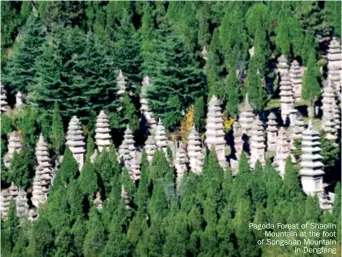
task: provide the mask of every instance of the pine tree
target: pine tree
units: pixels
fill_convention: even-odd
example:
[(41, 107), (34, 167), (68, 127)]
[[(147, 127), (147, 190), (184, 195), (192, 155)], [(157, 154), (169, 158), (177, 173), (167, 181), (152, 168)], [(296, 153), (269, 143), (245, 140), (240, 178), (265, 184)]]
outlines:
[(96, 172), (94, 166), (88, 158), (85, 163), (82, 169), (82, 171), (78, 179), (78, 182), (81, 189), (84, 194), (88, 195), (90, 199), (88, 200), (92, 200), (93, 195), (98, 189), (97, 173)]
[(74, 253), (73, 248), (72, 235), (68, 228), (63, 228), (63, 230), (59, 232), (58, 236), (56, 237), (55, 242), (57, 249), (57, 250), (54, 256), (58, 257), (69, 256), (73, 256)]
[(232, 213), (231, 215), (232, 210), (230, 206), (228, 204), (224, 209), (220, 218), (218, 222), (217, 228), (219, 244), (219, 254), (216, 256), (234, 256), (237, 254), (234, 245), (234, 231), (232, 225)]
[(240, 96), (241, 98), (239, 86), (239, 81), (235, 74), (235, 69), (231, 68), (229, 73), (226, 79), (226, 85), (225, 96), (227, 101), (225, 110), (226, 110), (229, 115), (235, 117), (238, 113), (238, 106), (240, 103)]
[(203, 97), (198, 97), (200, 98), (196, 98), (194, 106), (194, 122), (195, 126), (198, 131), (202, 131), (205, 125), (205, 103)]
[(285, 171), (283, 187), (283, 192), (285, 199), (291, 200), (289, 199), (297, 198), (302, 196), (302, 191), (300, 187), (300, 184), (298, 176), (298, 168), (291, 163), (291, 157), (288, 157), (286, 161), (285, 167)]
[(57, 174), (53, 188), (53, 189), (57, 189), (61, 186), (65, 187), (75, 178), (77, 173), (78, 173), (78, 164), (74, 158), (73, 154), (72, 153), (68, 147), (67, 147), (63, 156), (63, 159), (58, 173)]
[(101, 219), (100, 215), (97, 210), (93, 207), (90, 212), (90, 216), (88, 221), (87, 222), (87, 229), (88, 231), (85, 237), (84, 243), (83, 246), (83, 255), (86, 257), (99, 257), (105, 246), (106, 238), (105, 232), (105, 228)]
[(237, 240), (238, 247), (238, 251), (241, 256), (259, 256), (260, 249), (254, 244), (255, 240), (255, 236), (253, 235), (252, 231), (248, 229), (248, 223), (251, 219), (250, 202), (245, 199), (241, 199), (237, 204), (236, 214), (233, 220), (233, 224)]
[(304, 74), (303, 80), (302, 93), (302, 98), (305, 100), (309, 101), (312, 106), (314, 102), (319, 95), (321, 91), (320, 85), (319, 82), (319, 73), (318, 68), (316, 62), (315, 50), (311, 50), (309, 56), (307, 67), (307, 69)]
[(82, 249), (84, 240), (87, 233), (86, 222), (84, 218), (80, 216), (78, 216), (76, 221), (73, 225), (71, 229), (71, 232), (73, 236), (73, 242), (74, 250), (78, 257), (82, 255)]
[[(203, 77), (197, 61), (192, 54), (186, 47), (179, 38), (174, 35), (170, 27), (165, 21), (159, 30), (156, 31), (156, 37), (150, 40), (155, 52), (144, 60), (145, 64), (145, 73), (149, 74), (152, 80), (152, 86), (148, 93), (148, 97), (151, 108), (157, 117), (163, 119), (171, 112), (170, 116), (174, 116), (174, 111), (178, 112), (178, 102), (176, 105), (176, 100), (170, 97), (178, 96), (181, 108), (179, 109), (184, 110), (194, 103), (195, 99), (203, 94), (205, 88), (203, 84)], [(173, 104), (172, 108), (167, 108), (169, 103)]]
[(37, 110), (31, 107), (26, 107), (23, 112), (21, 117), (20, 118), (18, 126), (21, 132), (23, 140), (23, 143), (28, 145), (33, 148), (35, 146), (36, 140), (37, 128), (37, 124), (36, 120), (38, 119), (37, 114)]
[(60, 115), (59, 107), (58, 103), (55, 103), (54, 106), (52, 121), (52, 132), (51, 136), (54, 150), (58, 155), (62, 153), (63, 152), (64, 144), (64, 132), (61, 114)]
[(327, 2), (326, 2), (324, 10), (325, 10), (329, 24), (333, 29), (333, 31), (335, 35), (340, 37), (341, 35), (341, 11), (340, 13), (341, 7), (341, 3), (338, 1), (331, 1)]
[(181, 105), (181, 103), (179, 97), (176, 95), (172, 96), (170, 96), (167, 101), (167, 104), (165, 108), (166, 109), (165, 114), (163, 119), (163, 123), (166, 129), (168, 129), (175, 128), (180, 122), (182, 118)]
[(29, 96), (29, 100), (32, 101), (33, 105), (39, 108), (44, 110), (44, 114), (51, 115), (55, 104), (63, 105), (63, 94), (61, 72), (63, 63), (62, 57), (62, 53), (60, 52), (58, 38), (54, 37), (48, 37), (42, 47), (42, 53), (38, 55), (35, 63), (36, 75), (34, 78), (34, 83), (31, 84), (29, 89), (34, 93)]
[(3, 222), (2, 220), (1, 229), (1, 238), (2, 236), (1, 245), (1, 254), (4, 256), (12, 256), (10, 255), (16, 242), (17, 241), (21, 231), (19, 229), (19, 219), (16, 214), (16, 206), (15, 201), (12, 200), (9, 207), (7, 219)]
[(244, 19), (241, 4), (235, 3), (229, 3), (225, 10), (225, 15), (223, 16), (220, 28), (220, 38), (222, 49), (224, 53), (225, 57), (225, 64), (230, 73), (235, 73), (235, 69), (230, 68), (235, 67), (240, 70), (244, 69), (246, 65), (246, 61), (248, 54), (248, 38), (244, 23)]
[(89, 133), (87, 137), (87, 142), (86, 144), (87, 148), (86, 153), (86, 159), (91, 159), (89, 158), (93, 155), (95, 148), (95, 143), (91, 135)]
[(111, 191), (116, 189), (117, 190), (121, 190), (121, 186), (119, 182), (120, 175), (121, 171), (120, 167), (117, 161), (116, 155), (113, 147), (111, 146), (108, 152), (106, 151), (101, 152), (97, 157), (94, 164), (97, 173), (99, 174), (101, 182), (99, 185), (102, 185), (103, 189), (102, 188), (102, 193), (105, 198), (110, 195)]
[(305, 220), (308, 221), (315, 222), (319, 222), (321, 213), (321, 209), (320, 209), (318, 200), (317, 196), (313, 197), (312, 196), (308, 196), (306, 200), (305, 211)]
[(263, 111), (264, 108), (266, 104), (267, 97), (267, 93), (265, 88), (263, 85), (263, 81), (262, 70), (259, 70), (258, 67), (259, 65), (257, 61), (258, 60), (256, 56), (255, 56), (250, 59), (249, 67), (247, 77), (247, 91), (250, 102), (253, 107), (258, 111)]
[(51, 225), (48, 220), (44, 217), (39, 217), (39, 219), (33, 224), (32, 231), (29, 248), (29, 253), (33, 256), (37, 256), (41, 257), (46, 256), (53, 256), (54, 244), (54, 232), (52, 229)]
[(209, 26), (209, 15), (210, 11), (209, 7), (210, 3), (206, 2), (204, 2), (199, 6), (197, 7), (197, 11), (196, 15), (198, 22), (199, 29), (198, 30), (198, 44), (202, 46), (204, 46), (208, 44), (210, 39)]
[(12, 57), (6, 68), (7, 72), (5, 74), (4, 81), (12, 91), (16, 92), (20, 91), (26, 93), (28, 90), (28, 86), (33, 83), (37, 71), (35, 67), (35, 63), (36, 59), (41, 53), (40, 47), (42, 46), (44, 36), (42, 24), (38, 16), (31, 15), (27, 20), (25, 25), (18, 45), (16, 49), (14, 49)]
[(69, 207), (70, 205), (69, 216), (72, 221), (76, 221), (78, 217), (82, 217), (84, 214), (84, 198), (82, 190), (78, 183), (78, 181), (74, 180), (69, 184), (67, 191), (67, 195), (68, 203)]
[(132, 101), (132, 100), (126, 92), (123, 99), (123, 118), (121, 122), (122, 126), (127, 127), (128, 124), (129, 126), (129, 128), (134, 132), (135, 132), (139, 129), (140, 123), (137, 109), (136, 108)]
[(114, 57), (114, 64), (118, 71), (120, 68), (124, 74), (126, 74), (129, 80), (129, 86), (134, 86), (141, 82), (140, 74), (141, 70), (141, 64), (139, 44), (139, 35), (136, 31), (130, 17), (129, 13), (125, 9), (122, 11), (122, 15), (119, 20), (120, 25), (116, 25), (114, 31), (114, 49), (113, 53)]
[(209, 90), (208, 95), (209, 99), (213, 95), (220, 95), (220, 91), (221, 87), (220, 82), (219, 75), (221, 71), (220, 64), (221, 63), (220, 56), (220, 40), (219, 29), (215, 29), (210, 43), (208, 54), (208, 58), (205, 69), (206, 71), (208, 87)]
[(308, 29), (305, 34), (305, 38), (303, 44), (301, 48), (301, 54), (300, 54), (303, 60), (303, 64), (308, 66), (310, 57), (314, 52), (316, 55), (316, 50), (318, 46), (318, 43), (317, 43), (312, 30), (310, 29)]
[(12, 160), (10, 170), (8, 176), (8, 182), (14, 182), (14, 184), (25, 189), (26, 189), (31, 185), (34, 174), (34, 170), (35, 162), (34, 154), (30, 148), (26, 145), (25, 144), (19, 153), (15, 152)]

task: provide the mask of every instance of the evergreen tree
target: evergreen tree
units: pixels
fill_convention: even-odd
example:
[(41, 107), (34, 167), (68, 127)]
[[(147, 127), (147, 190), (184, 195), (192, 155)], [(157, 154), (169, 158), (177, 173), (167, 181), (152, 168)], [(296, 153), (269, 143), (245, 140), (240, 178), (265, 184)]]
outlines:
[(234, 69), (230, 69), (231, 72), (228, 75), (226, 79), (226, 85), (225, 96), (227, 101), (225, 110), (226, 110), (229, 115), (235, 117), (238, 113), (238, 107), (240, 103), (240, 98), (239, 81), (235, 74)]
[(305, 100), (309, 101), (312, 106), (314, 102), (319, 95), (321, 91), (321, 90), (319, 82), (319, 73), (316, 61), (315, 51), (311, 49), (310, 53), (306, 71), (305, 71), (303, 79), (302, 94), (302, 98)]
[(219, 74), (221, 73), (221, 69), (220, 64), (221, 63), (220, 56), (220, 40), (219, 29), (215, 29), (210, 43), (208, 55), (208, 58), (205, 69), (206, 71), (208, 87), (209, 92), (208, 93), (208, 99), (210, 99), (212, 95), (220, 95), (220, 91), (221, 87), (220, 83)]
[(53, 110), (54, 112), (57, 105), (63, 105), (63, 93), (61, 73), (63, 67), (63, 63), (62, 54), (58, 46), (60, 43), (58, 37), (50, 37), (46, 39), (46, 40), (41, 49), (42, 53), (38, 55), (36, 60), (35, 67), (37, 71), (33, 81), (35, 82), (30, 85), (30, 91), (34, 92), (29, 96), (29, 100), (37, 107), (44, 110), (44, 115), (50, 116)]
[(42, 257), (48, 256), (50, 257), (54, 256), (53, 251), (54, 253), (54, 233), (52, 229), (51, 225), (47, 219), (43, 217), (39, 217), (39, 218), (34, 224), (32, 228), (32, 233), (30, 241), (29, 249), (29, 253), (33, 256)]
[(37, 71), (35, 67), (35, 63), (36, 59), (41, 53), (41, 45), (42, 45), (44, 36), (42, 24), (39, 17), (32, 14), (27, 20), (25, 25), (18, 45), (16, 49), (14, 50), (13, 55), (7, 67), (7, 71), (5, 74), (4, 81), (12, 91), (16, 92), (20, 91), (26, 93), (28, 90), (28, 86), (33, 83)]
[(196, 98), (194, 106), (194, 122), (195, 126), (198, 131), (202, 131), (205, 125), (205, 105), (203, 97), (198, 97), (200, 98)]
[(19, 219), (16, 214), (16, 206), (15, 201), (11, 201), (9, 206), (7, 219), (4, 221), (2, 221), (1, 228), (1, 238), (2, 236), (1, 245), (1, 255), (4, 256), (11, 256), (11, 253), (14, 246), (20, 234), (21, 230), (19, 230)]
[(83, 217), (79, 216), (71, 229), (71, 231), (73, 238), (73, 242), (74, 250), (78, 257), (82, 255), (82, 249), (84, 240), (87, 232), (86, 223), (86, 222)]
[(263, 85), (263, 80), (262, 71), (259, 70), (258, 67), (259, 66), (256, 55), (255, 57), (252, 57), (250, 61), (249, 66), (247, 77), (247, 91), (250, 103), (259, 112), (263, 110), (266, 104), (267, 96), (266, 90), (264, 86)]
[(72, 153), (68, 147), (67, 147), (63, 156), (63, 159), (58, 173), (57, 174), (53, 188), (57, 188), (61, 186), (65, 187), (75, 178), (77, 173), (78, 173), (78, 164), (74, 158), (74, 157)]
[(245, 69), (246, 64), (245, 62), (247, 58), (248, 54), (248, 38), (246, 29), (244, 24), (244, 20), (241, 3), (229, 3), (228, 4), (225, 10), (225, 15), (223, 16), (220, 28), (220, 40), (221, 44), (225, 57), (225, 63), (228, 70), (229, 67), (229, 72), (235, 74), (235, 69), (230, 69), (235, 67), (241, 70)]
[(71, 256), (69, 257), (75, 256), (74, 254), (72, 238), (72, 235), (68, 228), (64, 228), (63, 230), (59, 232), (58, 236), (56, 238), (55, 242), (57, 250), (54, 256), (58, 257)]
[(55, 103), (54, 106), (52, 121), (52, 132), (51, 136), (54, 150), (58, 155), (62, 153), (64, 146), (64, 132), (61, 114), (60, 115), (59, 107), (58, 103)]
[(301, 48), (301, 55), (303, 62), (303, 64), (308, 66), (310, 57), (313, 53), (316, 54), (316, 50), (318, 46), (318, 43), (317, 43), (314, 35), (312, 30), (308, 29), (305, 34), (305, 38), (303, 44)]
[(203, 2), (197, 9), (196, 15), (198, 23), (199, 28), (198, 31), (198, 44), (202, 46), (204, 46), (208, 44), (210, 39), (209, 26), (210, 25), (209, 23), (210, 17), (209, 19), (210, 7), (210, 3), (206, 2)]
[(100, 215), (97, 210), (93, 207), (90, 212), (89, 222), (88, 220), (87, 223), (87, 229), (88, 231), (85, 237), (84, 243), (83, 246), (83, 255), (86, 257), (98, 257), (100, 256), (103, 249), (104, 249), (106, 240), (105, 229), (102, 221)]
[(330, 25), (333, 29), (334, 34), (339, 37), (341, 37), (341, 11), (340, 13), (341, 7), (341, 2), (337, 1), (331, 1), (327, 2), (326, 2), (324, 10), (325, 10), (327, 17), (328, 20)]
[(300, 187), (300, 184), (298, 176), (298, 168), (291, 163), (291, 157), (288, 157), (286, 161), (285, 167), (285, 171), (283, 187), (283, 191), (285, 198), (289, 200), (292, 199), (297, 198), (302, 196), (302, 191)]
[(251, 219), (250, 205), (249, 201), (245, 199), (241, 199), (237, 204), (236, 214), (233, 220), (233, 224), (237, 240), (238, 247), (238, 251), (241, 256), (259, 256), (260, 249), (255, 245), (255, 237), (252, 232), (252, 231), (248, 229), (248, 224)]
[(82, 171), (78, 179), (78, 182), (81, 189), (83, 193), (89, 195), (90, 200), (92, 200), (93, 193), (94, 194), (98, 189), (97, 174), (95, 170), (94, 166), (88, 158), (85, 163), (82, 169)]
[[(174, 112), (185, 109), (194, 103), (195, 99), (203, 94), (205, 88), (203, 85), (203, 78), (197, 62), (194, 58), (193, 54), (187, 49), (180, 39), (173, 35), (171, 29), (165, 21), (160, 29), (156, 31), (156, 37), (150, 41), (154, 49), (154, 53), (144, 60), (145, 64), (145, 71), (152, 79), (152, 86), (148, 93), (148, 97), (151, 108), (157, 117), (163, 119), (168, 115), (175, 116)], [(178, 100), (175, 99), (174, 96), (178, 96)], [(172, 106), (168, 108), (168, 104), (172, 104)]]
[(165, 114), (163, 120), (163, 125), (164, 123), (165, 128), (169, 129), (174, 128), (179, 124), (182, 119), (181, 104), (179, 97), (176, 95), (172, 96), (170, 96), (167, 101), (167, 104), (165, 108), (166, 109)]
[(14, 182), (14, 184), (22, 188), (26, 189), (31, 185), (34, 174), (35, 159), (34, 154), (30, 148), (26, 145), (25, 144), (19, 153), (15, 152), (12, 159), (11, 164), (10, 170), (8, 176), (8, 182)]
[(72, 221), (76, 221), (78, 217), (82, 217), (84, 214), (84, 198), (82, 190), (78, 183), (78, 181), (74, 180), (69, 184), (67, 191), (67, 197), (69, 208), (69, 213), (70, 218)]
[(37, 111), (30, 107), (26, 107), (28, 108), (25, 108), (20, 118), (19, 123), (18, 125), (22, 135), (24, 145), (25, 144), (26, 144), (31, 147), (34, 147), (36, 142), (37, 126), (36, 119), (37, 121)]
[(315, 222), (319, 222), (321, 213), (321, 209), (320, 209), (318, 200), (317, 196), (313, 197), (312, 196), (308, 196), (306, 199), (305, 212), (305, 220), (308, 221)]
[(87, 137), (87, 142), (86, 144), (87, 148), (86, 153), (86, 159), (91, 159), (89, 158), (93, 155), (95, 148), (95, 143), (91, 135), (89, 133)]
[(132, 100), (126, 92), (123, 99), (123, 119), (121, 123), (123, 127), (124, 126), (126, 127), (127, 123), (128, 124), (130, 129), (134, 132), (135, 132), (139, 129), (140, 123), (138, 113), (136, 108), (132, 101)]
[(114, 31), (114, 49), (113, 53), (114, 57), (114, 64), (117, 69), (121, 69), (124, 74), (126, 74), (129, 79), (129, 85), (134, 86), (141, 82), (140, 74), (141, 70), (141, 64), (139, 44), (139, 35), (136, 31), (130, 17), (129, 13), (125, 9), (122, 11), (122, 15), (119, 20), (120, 25), (116, 25)]

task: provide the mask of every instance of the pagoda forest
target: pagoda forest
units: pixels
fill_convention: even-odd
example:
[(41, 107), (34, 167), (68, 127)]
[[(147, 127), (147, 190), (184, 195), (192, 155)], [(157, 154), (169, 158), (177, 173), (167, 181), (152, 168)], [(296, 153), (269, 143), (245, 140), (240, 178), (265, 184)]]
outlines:
[[(198, 1), (1, 1), (1, 257), (183, 257), (295, 257), (294, 246), (258, 245), (257, 241), (266, 237), (263, 232), (249, 229), (249, 223), (331, 223), (337, 225), (336, 245), (328, 246), (337, 250), (335, 254), (311, 254), (307, 256), (339, 256), (341, 252), (341, 124), (340, 119), (341, 99), (341, 1)], [(311, 191), (307, 183), (312, 183), (318, 177), (319, 190)]]

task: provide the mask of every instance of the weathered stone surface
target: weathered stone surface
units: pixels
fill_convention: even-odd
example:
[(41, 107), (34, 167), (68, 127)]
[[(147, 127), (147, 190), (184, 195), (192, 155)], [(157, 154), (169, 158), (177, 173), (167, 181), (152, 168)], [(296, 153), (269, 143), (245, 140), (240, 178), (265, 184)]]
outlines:
[(284, 55), (280, 55), (282, 56), (278, 57), (277, 61), (278, 61), (277, 65), (277, 69), (280, 76), (281, 79), (283, 74), (288, 72), (289, 68), (288, 61), (287, 57)]
[(285, 165), (287, 157), (290, 156), (291, 150), (290, 140), (283, 126), (279, 130), (277, 139), (276, 144), (276, 155), (274, 159), (274, 164), (276, 168), (276, 169), (280, 174), (283, 178), (284, 177), (285, 171)]
[(254, 167), (256, 162), (258, 161), (262, 164), (266, 163), (265, 162), (265, 147), (266, 149), (265, 140), (265, 133), (263, 125), (259, 118), (256, 118), (252, 125), (251, 137), (250, 144), (250, 150), (251, 154), (250, 161), (252, 167)]
[(147, 94), (149, 87), (150, 89), (151, 83), (150, 78), (147, 76), (145, 76), (142, 83), (140, 98), (141, 107), (140, 109), (143, 115), (146, 120), (146, 125), (148, 130), (150, 134), (153, 134), (155, 132), (157, 124), (157, 120), (154, 116), (149, 107), (149, 103), (147, 98)]
[(208, 110), (206, 124), (206, 134), (205, 132), (206, 137), (205, 142), (209, 150), (214, 148), (216, 152), (219, 164), (223, 167), (226, 167), (227, 165), (225, 153), (225, 145), (226, 147), (224, 127), (222, 115), (222, 111), (220, 106), (222, 102), (214, 95), (211, 99), (208, 106)]
[(304, 132), (303, 131), (301, 148), (302, 152), (300, 166), (301, 166), (300, 173), (303, 190), (307, 195), (321, 194), (323, 190), (323, 177), (324, 173), (323, 168), (322, 157), (320, 154), (321, 149), (320, 146), (320, 137), (317, 131), (312, 128), (312, 123), (310, 119), (308, 130), (307, 128)]
[(289, 116), (293, 111), (294, 107), (294, 103), (293, 88), (291, 83), (290, 78), (287, 72), (284, 72), (281, 77), (280, 86), (280, 94), (279, 92), (280, 98), (280, 103), (281, 113), (282, 119), (284, 124), (286, 124), (287, 119)]
[(198, 174), (202, 172), (202, 168), (204, 159), (204, 156), (202, 147), (202, 143), (201, 143), (199, 134), (195, 128), (195, 126), (193, 126), (191, 131), (189, 134), (188, 139), (187, 150), (187, 154), (189, 158), (189, 164), (191, 172)]
[(109, 120), (105, 112), (102, 110), (99, 114), (96, 121), (95, 138), (97, 147), (100, 153), (104, 150), (108, 151), (110, 146), (112, 145), (112, 141), (110, 133), (111, 131), (110, 127)]
[(294, 99), (296, 103), (297, 102), (301, 100), (302, 90), (302, 74), (301, 69), (298, 62), (295, 59), (291, 64), (290, 71), (289, 73), (294, 95)]
[(276, 119), (277, 119), (276, 115), (272, 112), (268, 115), (267, 119), (268, 117), (266, 132), (267, 130), (267, 150), (270, 151), (276, 151), (277, 147), (277, 143), (278, 125)]
[(246, 93), (245, 101), (239, 108), (239, 121), (242, 131), (242, 133), (250, 137), (251, 124), (253, 123), (254, 119), (253, 109), (249, 103), (248, 96)]
[(18, 92), (17, 93), (15, 97), (16, 98), (15, 107), (17, 108), (21, 107), (24, 103), (24, 96), (20, 91)]
[(327, 58), (328, 58), (328, 81), (331, 81), (334, 87), (335, 91), (338, 95), (338, 96), (340, 100), (341, 90), (341, 75), (342, 67), (341, 62), (342, 64), (341, 49), (341, 43), (337, 38), (333, 38), (330, 43), (329, 46)]
[(150, 164), (151, 164), (155, 153), (157, 149), (156, 141), (154, 139), (153, 135), (149, 135), (145, 143), (145, 151), (147, 155), (147, 158)]
[(1, 113), (3, 113), (7, 111), (9, 107), (8, 104), (7, 99), (7, 95), (5, 94), (7, 94), (6, 90), (5, 90), (3, 85), (0, 82), (0, 99)]
[(99, 210), (101, 210), (103, 207), (103, 201), (102, 201), (100, 192), (98, 192), (97, 191), (96, 196), (93, 202), (94, 202), (95, 207)]
[(324, 84), (322, 96), (322, 108), (321, 108), (323, 113), (322, 116), (322, 122), (321, 126), (322, 130), (326, 132), (327, 134), (327, 139), (332, 140), (336, 140), (337, 138), (337, 127), (335, 123), (335, 119), (336, 105), (335, 92), (330, 81), (328, 81), (328, 82)]
[(176, 156), (174, 161), (174, 165), (176, 169), (177, 177), (177, 181), (176, 181), (178, 189), (180, 186), (181, 182), (184, 175), (187, 171), (188, 170), (188, 166), (189, 160), (186, 153), (184, 144), (183, 143), (179, 143), (179, 146), (176, 151)]
[(69, 148), (78, 164), (79, 164), (79, 169), (81, 170), (83, 166), (84, 162), (84, 154), (86, 151), (84, 137), (81, 125), (81, 123), (77, 117), (73, 116), (69, 123), (68, 129), (66, 137), (66, 144)]
[(161, 121), (160, 119), (156, 128), (154, 139), (155, 139), (158, 150), (162, 150), (165, 154), (166, 153), (168, 144), (168, 141), (166, 135), (165, 129)]
[(119, 73), (116, 79), (118, 89), (117, 93), (117, 97), (118, 97), (121, 104), (121, 106), (117, 109), (120, 111), (122, 109), (123, 97), (126, 91), (126, 78), (123, 74), (122, 70), (119, 70)]
[(21, 135), (16, 131), (14, 131), (8, 134), (8, 151), (5, 155), (3, 160), (4, 162), (5, 167), (10, 168), (11, 162), (13, 158), (14, 152), (20, 153), (19, 152), (21, 151), (22, 147), (22, 140)]

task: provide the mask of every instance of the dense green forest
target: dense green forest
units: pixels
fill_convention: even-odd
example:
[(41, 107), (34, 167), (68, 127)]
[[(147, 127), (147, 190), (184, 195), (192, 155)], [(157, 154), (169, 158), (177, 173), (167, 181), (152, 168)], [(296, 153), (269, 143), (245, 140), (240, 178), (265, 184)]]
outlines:
[[(1, 188), (7, 188), (13, 183), (31, 194), (36, 165), (35, 148), (39, 135), (43, 135), (49, 146), (50, 155), (56, 163), (63, 156), (49, 193), (48, 201), (39, 208), (39, 217), (34, 222), (16, 216), (16, 204), (12, 200), (6, 219), (1, 221), (1, 255), (5, 257), (38, 256), (70, 257), (149, 256), (250, 257), (257, 256), (282, 257), (295, 256), (292, 246), (259, 246), (256, 240), (264, 238), (264, 234), (249, 229), (249, 223), (333, 223), (338, 225), (336, 241), (341, 242), (341, 229), (340, 145), (321, 136), (321, 153), (331, 191), (336, 192), (332, 211), (324, 212), (320, 209), (318, 198), (304, 195), (299, 178), (299, 163), (287, 158), (284, 178), (279, 177), (268, 155), (264, 166), (258, 163), (251, 168), (244, 151), (239, 159), (237, 176), (230, 168), (224, 169), (219, 165), (214, 148), (205, 155), (202, 174), (186, 173), (180, 186), (176, 185), (176, 170), (168, 161), (174, 157), (170, 148), (167, 155), (157, 150), (150, 164), (143, 149), (141, 158), (139, 182), (132, 180), (126, 167), (118, 161), (116, 148), (121, 144), (127, 125), (133, 132), (137, 148), (143, 146), (148, 134), (142, 123), (140, 97), (143, 78), (149, 76), (153, 84), (146, 94), (152, 111), (165, 127), (169, 138), (183, 139), (183, 131), (190, 116), (202, 137), (205, 130), (205, 117), (209, 99), (215, 94), (222, 102), (225, 129), (231, 133), (231, 124), (238, 118), (239, 106), (247, 95), (255, 113), (264, 119), (270, 110), (279, 108), (278, 78), (273, 69), (278, 57), (283, 54), (291, 61), (295, 59), (305, 68), (301, 107), (313, 106), (320, 98), (324, 80), (328, 62), (321, 56), (326, 53), (330, 39), (341, 36), (341, 1), (270, 2), (177, 2), (155, 1), (145, 2), (93, 1), (1, 1), (1, 83), (6, 91), (10, 109), (1, 115)], [(65, 144), (65, 136), (71, 116), (76, 116), (81, 120), (83, 133), (87, 140), (86, 159), (81, 173), (71, 151)], [(90, 159), (95, 150), (94, 138), (96, 118), (102, 109), (108, 113), (114, 146), (98, 154), (95, 160)], [(18, 130), (23, 142), (21, 151), (14, 154), (10, 168), (4, 166), (3, 156), (8, 150), (8, 133)], [(119, 98), (117, 80), (120, 70), (125, 75), (126, 92)], [(25, 95), (25, 104), (19, 108), (15, 107), (15, 99), (18, 91)], [(94, 196), (99, 191), (103, 202), (102, 210), (95, 207)], [(338, 256), (342, 250), (337, 242), (337, 253), (323, 256)], [(123, 198), (122, 187), (128, 196)], [(301, 154), (298, 146), (295, 154)], [(313, 121), (320, 122), (318, 115)]]

